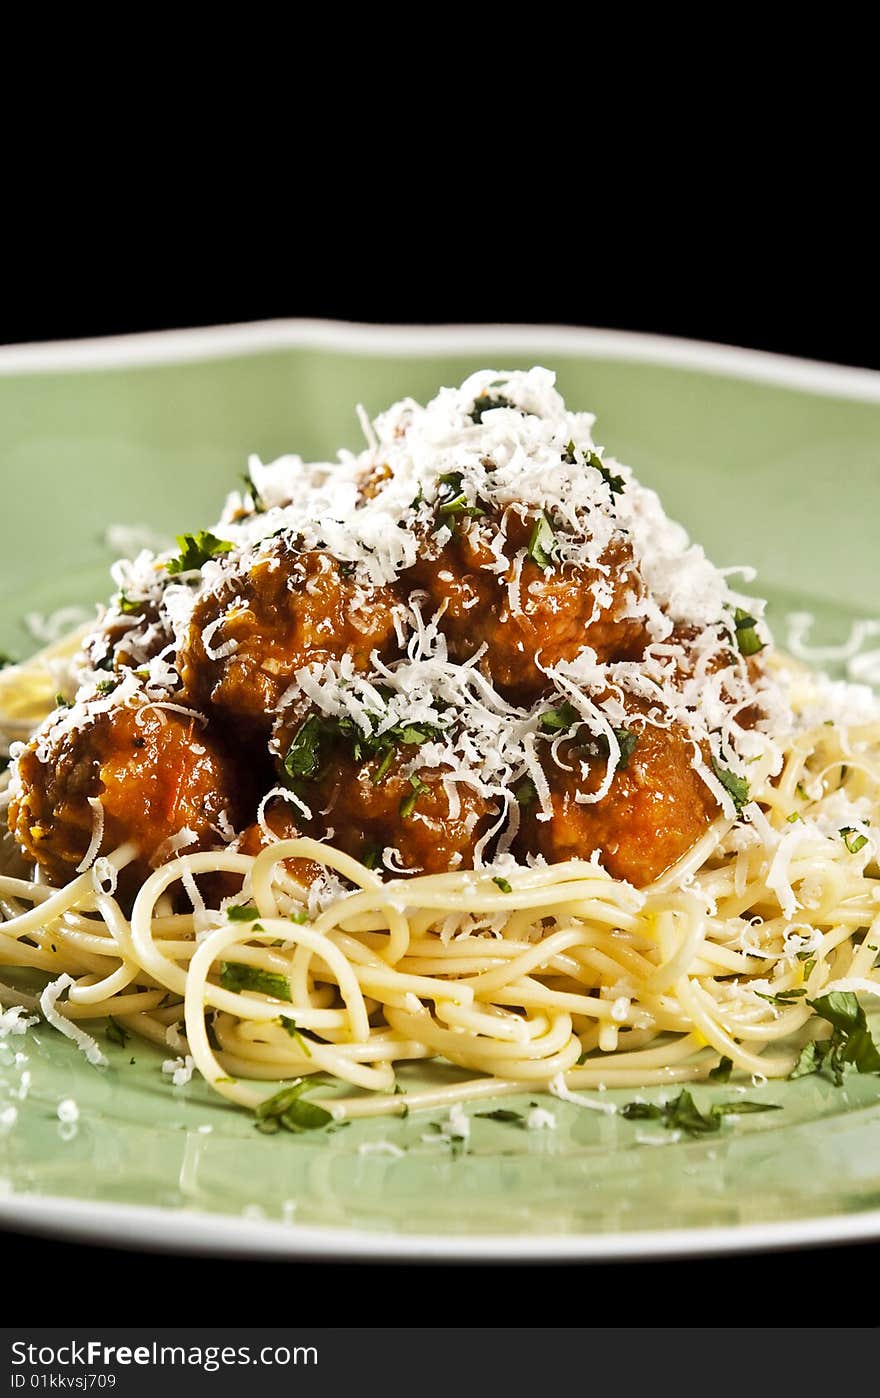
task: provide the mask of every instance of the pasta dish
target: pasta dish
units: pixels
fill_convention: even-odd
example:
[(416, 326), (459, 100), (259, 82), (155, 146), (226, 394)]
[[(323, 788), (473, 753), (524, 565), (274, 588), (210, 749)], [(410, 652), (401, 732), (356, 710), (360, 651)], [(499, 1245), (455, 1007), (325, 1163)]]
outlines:
[[(829, 681), (775, 650), (748, 568), (717, 569), (631, 471), (594, 444), (592, 415), (567, 410), (547, 369), (478, 372), (424, 406), (405, 399), (372, 422), (360, 411), (367, 447), (331, 463), (255, 459), (213, 527), (179, 536), (177, 548), (116, 563), (113, 598), (91, 625), (0, 675), (1, 801), (8, 828), (0, 853), (0, 993), (5, 1015), (54, 1025), (99, 1067), (108, 1060), (101, 1041), (137, 1034), (171, 1051), (175, 1083), (198, 1071), (224, 1098), (255, 1111), (262, 1128), (301, 1130), (349, 1119), (548, 1090), (556, 1094), (716, 1079), (880, 1069), (862, 1003), (875, 990), (880, 924), (880, 706), (868, 688)], [(402, 1092), (400, 1065), (431, 1059), (431, 1082)]]

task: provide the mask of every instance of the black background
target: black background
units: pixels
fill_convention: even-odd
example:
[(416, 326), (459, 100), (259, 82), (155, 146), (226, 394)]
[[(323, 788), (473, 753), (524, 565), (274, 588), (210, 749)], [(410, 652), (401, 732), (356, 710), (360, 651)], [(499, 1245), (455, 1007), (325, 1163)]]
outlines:
[[(503, 189), (485, 186), (449, 211), (443, 201), (414, 204), (406, 177), (366, 199), (353, 194), (326, 202), (306, 229), (296, 209), (230, 200), (221, 212), (193, 220), (190, 208), (113, 209), (83, 228), (77, 204), (57, 206), (52, 237), (29, 241), (28, 230), (4, 248), (4, 293), (0, 307), (0, 341), (10, 343), (292, 316), (395, 322), (494, 321), (589, 324), (700, 338), (880, 369), (876, 277), (872, 251), (858, 247), (865, 211), (830, 201), (827, 185), (806, 187), (796, 209), (783, 194), (743, 183), (742, 171), (707, 198), (696, 174), (691, 203), (682, 208), (678, 190), (636, 183), (625, 206), (598, 191), (596, 207), (582, 208), (571, 191), (539, 184), (526, 208), (512, 206)], [(395, 1289), (394, 1318), (425, 1323), (442, 1294), (442, 1323), (467, 1325), (570, 1324), (569, 1301), (588, 1324), (611, 1325), (674, 1301), (680, 1323), (725, 1325), (731, 1297), (736, 1297), (738, 1323), (752, 1309), (755, 1324), (805, 1324), (819, 1290), (845, 1303), (847, 1322), (870, 1321), (871, 1288), (838, 1284), (864, 1262), (878, 1270), (880, 1245), (729, 1258), (592, 1266), (407, 1268), (407, 1277), (371, 1265), (274, 1263), (155, 1257), (6, 1236), (1, 1239), (6, 1275), (39, 1278), (39, 1313), (45, 1322), (123, 1324), (135, 1316), (166, 1324), (198, 1313), (198, 1297), (209, 1288), (215, 1316), (227, 1296), (235, 1324), (324, 1323), (362, 1323), (374, 1300)], [(33, 1288), (14, 1286), (3, 1297), (7, 1324), (34, 1319)]]

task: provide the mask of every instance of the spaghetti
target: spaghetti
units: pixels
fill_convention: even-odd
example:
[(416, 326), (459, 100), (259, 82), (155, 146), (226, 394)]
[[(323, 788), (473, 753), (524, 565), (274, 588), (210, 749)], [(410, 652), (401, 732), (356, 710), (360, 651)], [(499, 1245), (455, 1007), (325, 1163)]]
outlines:
[[(542, 510), (524, 532), (507, 522), (504, 553), (484, 531), (482, 564), (505, 591), (503, 612), (476, 581), (470, 613), (480, 646), (456, 629), (448, 554), (430, 577), (408, 546), (421, 527), (412, 519), (388, 573), (375, 539), (365, 553), (325, 518), (321, 540), (302, 537), (319, 504), (294, 505), (269, 467), (257, 472), (251, 501), (234, 500), (221, 527), (236, 539), (186, 535), (178, 568), (149, 556), (116, 571), (120, 596), (99, 627), (0, 675), (0, 731), (15, 744), (0, 801), (12, 814), (0, 868), (0, 963), (45, 977), (43, 991), (2, 984), (0, 1002), (42, 1015), (98, 1063), (103, 1052), (82, 1024), (112, 1016), (116, 1025), (172, 1050), (228, 1100), (256, 1110), (288, 1080), (331, 1079), (344, 1087), (321, 1102), (335, 1119), (395, 1113), (549, 1087), (553, 1093), (703, 1080), (723, 1062), (756, 1078), (785, 1078), (821, 1027), (810, 1006), (828, 993), (875, 994), (880, 925), (880, 710), (866, 689), (834, 685), (771, 653), (765, 627), (679, 534), (658, 545), (655, 499), (584, 446), (585, 422), (550, 402), (553, 451), (597, 476), (580, 502), (581, 476), (568, 476), (553, 499), (528, 494), (537, 446), (518, 463), (516, 498)], [(139, 753), (185, 738), (193, 800), (154, 836), (150, 860), (136, 829), (127, 832), (107, 776), (118, 752), (87, 748), (87, 773), (102, 762), (100, 790), (82, 784), (76, 839), (36, 811), (29, 773), (47, 767), (68, 803), (59, 773), (83, 733), (100, 735), (123, 714)], [(234, 705), (241, 725), (270, 712), (273, 773), (254, 797), (253, 835), (242, 834), (214, 788), (211, 831), (197, 824), (204, 772), (221, 784), (229, 764), (222, 727)], [(251, 580), (258, 568), (289, 592), (337, 605), (345, 557), (357, 589), (334, 634), (345, 642), (334, 656), (323, 641), (269, 636)], [(506, 375), (469, 458), (467, 424), (450, 449), (456, 462), (494, 457), (493, 476), (503, 473), (545, 380)], [(455, 516), (467, 534), (505, 505), (504, 482), (447, 470), (433, 461), (432, 543)], [(503, 631), (558, 578), (588, 602), (574, 651), (549, 624), (520, 668), (505, 669), (520, 642)], [(388, 459), (418, 416), (407, 403), (349, 471), (365, 502), (414, 479)], [(328, 767), (346, 772), (376, 804), (390, 791), (397, 825), (376, 849), (337, 794), (324, 813)], [(451, 1065), (438, 1085), (399, 1093), (396, 1066), (429, 1058)], [(609, 512), (626, 491), (633, 548), (624, 558)], [(674, 809), (663, 828), (647, 831), (644, 786)], [(463, 384), (452, 407), (482, 402), (497, 374)], [(693, 588), (680, 598), (688, 568), (714, 592), (701, 619)], [(276, 548), (278, 518), (298, 540), (291, 572)], [(45, 837), (50, 884), (20, 848)], [(569, 858), (565, 820), (598, 839)], [(76, 693), (73, 708), (52, 709), (51, 693), (65, 682)], [(350, 610), (371, 642), (359, 667)], [(571, 599), (557, 589), (547, 615), (556, 618)], [(254, 634), (262, 647), (254, 711)], [(395, 581), (415, 567), (403, 604)], [(311, 467), (313, 491), (326, 491), (325, 476)], [(287, 674), (277, 657), (301, 647)], [(189, 571), (194, 587), (168, 582)]]

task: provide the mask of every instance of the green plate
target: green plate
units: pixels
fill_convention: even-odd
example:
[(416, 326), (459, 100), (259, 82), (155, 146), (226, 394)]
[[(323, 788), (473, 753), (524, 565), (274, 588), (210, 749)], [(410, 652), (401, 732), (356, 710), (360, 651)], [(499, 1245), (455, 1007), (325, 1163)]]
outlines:
[[(92, 603), (109, 592), (107, 527), (135, 523), (166, 537), (210, 523), (250, 453), (324, 455), (359, 442), (355, 402), (374, 412), (407, 393), (422, 399), (480, 367), (552, 366), (569, 404), (598, 413), (597, 440), (632, 465), (719, 565), (755, 564), (781, 641), (792, 610), (813, 612), (817, 643), (845, 642), (853, 622), (880, 613), (880, 559), (872, 526), (880, 516), (880, 375), (715, 347), (605, 332), (516, 327), (393, 329), (298, 322), (0, 351), (0, 473), (4, 500), (0, 648), (21, 655), (36, 646), (24, 617)], [(44, 1030), (0, 1041), (0, 1113), (14, 1105), (17, 1122), (0, 1130), (0, 1218), (45, 1233), (187, 1249), (319, 1255), (585, 1258), (679, 1253), (880, 1236), (880, 1082), (855, 1076), (840, 1090), (816, 1078), (751, 1088), (748, 1095), (785, 1105), (782, 1112), (730, 1119), (715, 1137), (682, 1140), (656, 1126), (549, 1100), (558, 1130), (529, 1132), (509, 1124), (474, 1118), (468, 1151), (457, 1154), (425, 1129), (436, 1113), (400, 1121), (367, 1121), (329, 1135), (261, 1137), (249, 1117), (222, 1104), (201, 1082), (174, 1089), (161, 1071), (162, 1052), (140, 1042), (108, 1047), (110, 1068), (97, 1071), (60, 1035)], [(61, 1126), (56, 1105), (69, 1096), (80, 1105), (76, 1127)], [(736, 1092), (695, 1088), (701, 1104)]]

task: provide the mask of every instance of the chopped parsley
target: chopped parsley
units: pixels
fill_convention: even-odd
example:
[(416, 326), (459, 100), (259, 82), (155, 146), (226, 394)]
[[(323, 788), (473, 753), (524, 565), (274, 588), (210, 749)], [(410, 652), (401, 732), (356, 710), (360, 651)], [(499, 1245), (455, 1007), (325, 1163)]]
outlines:
[(65, 697), (62, 693), (58, 692), (55, 696), (55, 705), (56, 709), (69, 709), (73, 707), (73, 702)]
[(818, 1015), (832, 1025), (832, 1033), (827, 1039), (808, 1042), (802, 1050), (797, 1063), (789, 1076), (793, 1079), (821, 1071), (828, 1074), (838, 1086), (842, 1085), (845, 1067), (849, 1064), (860, 1073), (880, 1072), (880, 1052), (868, 1027), (865, 1012), (855, 995), (851, 992), (836, 991), (806, 1002)]
[(760, 639), (756, 630), (758, 620), (740, 608), (736, 608), (734, 614), (735, 638), (739, 651), (745, 658), (757, 653), (764, 648), (764, 643)]
[(138, 613), (142, 610), (145, 604), (142, 600), (135, 600), (128, 597), (124, 592), (120, 592), (117, 598), (116, 603), (117, 609), (122, 613), (126, 615), (130, 615)]
[(400, 802), (399, 812), (401, 819), (407, 819), (411, 817), (419, 798), (430, 791), (430, 787), (422, 782), (417, 774), (412, 774), (409, 778), (409, 782), (412, 789)]
[(333, 1122), (331, 1113), (314, 1103), (305, 1100), (305, 1094), (313, 1088), (307, 1079), (300, 1079), (260, 1103), (255, 1112), (257, 1128), (267, 1134), (272, 1134), (282, 1128), (295, 1133), (320, 1128)]
[(106, 1033), (107, 1039), (121, 1047), (125, 1045), (129, 1036), (128, 1032), (124, 1029), (112, 1015), (109, 1015)]
[(374, 870), (381, 865), (383, 850), (382, 846), (375, 845), (368, 847), (361, 856), (361, 862), (368, 870)]
[(853, 827), (842, 827), (839, 832), (848, 851), (852, 854), (857, 854), (868, 842), (867, 837)]
[(223, 988), (233, 992), (254, 991), (288, 1002), (292, 1000), (289, 982), (286, 976), (243, 963), (229, 962), (221, 962), (220, 983)]
[(624, 770), (628, 768), (630, 758), (637, 745), (638, 740), (637, 736), (627, 729), (614, 729), (613, 731), (619, 745), (620, 753), (617, 770)]
[[(567, 700), (557, 707), (546, 711), (539, 717), (539, 729), (546, 734), (565, 732), (584, 721), (579, 711)], [(637, 735), (624, 728), (612, 730), (617, 740), (620, 751), (618, 770), (626, 770), (631, 756), (638, 742)], [(601, 734), (596, 740), (599, 746), (607, 753), (608, 749), (607, 739)]]
[(593, 451), (589, 451), (585, 456), (586, 464), (596, 470), (607, 484), (612, 495), (622, 493), (625, 488), (625, 482), (621, 476), (612, 474), (608, 468), (603, 464), (600, 457)]
[(306, 1057), (311, 1058), (311, 1052), (306, 1041), (298, 1027), (293, 1019), (286, 1016), (279, 1016), (277, 1022), (285, 1031), (289, 1036), (295, 1039), (301, 1051)]
[(493, 395), (489, 393), (482, 393), (475, 401), (469, 416), (472, 422), (478, 425), (482, 423), (484, 413), (490, 411), (501, 408), (509, 408), (513, 406), (507, 399), (500, 395)]
[(101, 680), (95, 687), (96, 694), (107, 695), (113, 692), (117, 687), (119, 682), (117, 677), (114, 677)]
[(546, 571), (554, 566), (559, 554), (559, 543), (550, 520), (546, 513), (542, 513), (538, 518), (533, 529), (527, 548), (527, 554), (541, 570)]
[(713, 1104), (706, 1113), (701, 1112), (689, 1091), (683, 1089), (676, 1098), (661, 1104), (642, 1102), (631, 1102), (621, 1108), (621, 1115), (628, 1120), (660, 1120), (666, 1129), (680, 1130), (694, 1137), (719, 1132), (724, 1116), (764, 1112), (782, 1109), (777, 1104), (758, 1102), (740, 1099), (730, 1102)]
[(493, 881), (503, 893), (509, 894), (513, 891), (512, 886), (506, 878), (500, 877), (494, 877)]
[(174, 575), (198, 570), (211, 558), (231, 551), (234, 547), (233, 543), (219, 539), (209, 531), (202, 530), (194, 534), (185, 534), (177, 537), (180, 554), (165, 565), (168, 573)]
[(488, 512), (478, 503), (471, 504), (463, 487), (463, 478), (460, 471), (439, 476), (439, 490), (437, 498), (437, 512), (446, 523), (458, 517), (480, 518)]
[(565, 701), (556, 708), (547, 710), (540, 716), (539, 727), (544, 733), (561, 732), (566, 731), (582, 720), (581, 714), (569, 701)]
[(481, 1118), (508, 1124), (522, 1124), (524, 1120), (523, 1114), (511, 1109), (500, 1108), (490, 1111), (473, 1113), (475, 1116)]
[(750, 799), (750, 791), (748, 781), (724, 767), (712, 755), (711, 766), (714, 774), (730, 796), (735, 806), (738, 815)]
[(805, 988), (798, 988), (788, 989), (774, 994), (770, 994), (754, 991), (758, 997), (767, 1002), (775, 1005), (784, 1006), (792, 1004), (796, 999), (804, 997), (807, 992)]
[(261, 513), (265, 512), (266, 506), (257, 488), (254, 484), (249, 472), (244, 472), (240, 478), (243, 483), (245, 493), (250, 495), (256, 512)]
[(320, 766), (320, 747), (324, 729), (324, 721), (317, 715), (313, 714), (307, 717), (294, 736), (283, 762), (284, 772), (293, 780), (314, 777)]
[(229, 921), (236, 922), (253, 922), (257, 920), (259, 916), (258, 908), (251, 904), (245, 905), (229, 905), (225, 910), (226, 916)]
[(530, 777), (526, 777), (520, 781), (514, 790), (514, 795), (517, 802), (521, 807), (526, 807), (534, 803), (537, 799), (537, 790), (533, 781)]
[(305, 910), (301, 910), (294, 913), (289, 913), (289, 920), (296, 924), (300, 925), (307, 924), (310, 920), (309, 913)]
[(708, 1077), (710, 1080), (722, 1083), (728, 1083), (733, 1066), (732, 1061), (729, 1057), (723, 1056), (715, 1067), (709, 1072)]

